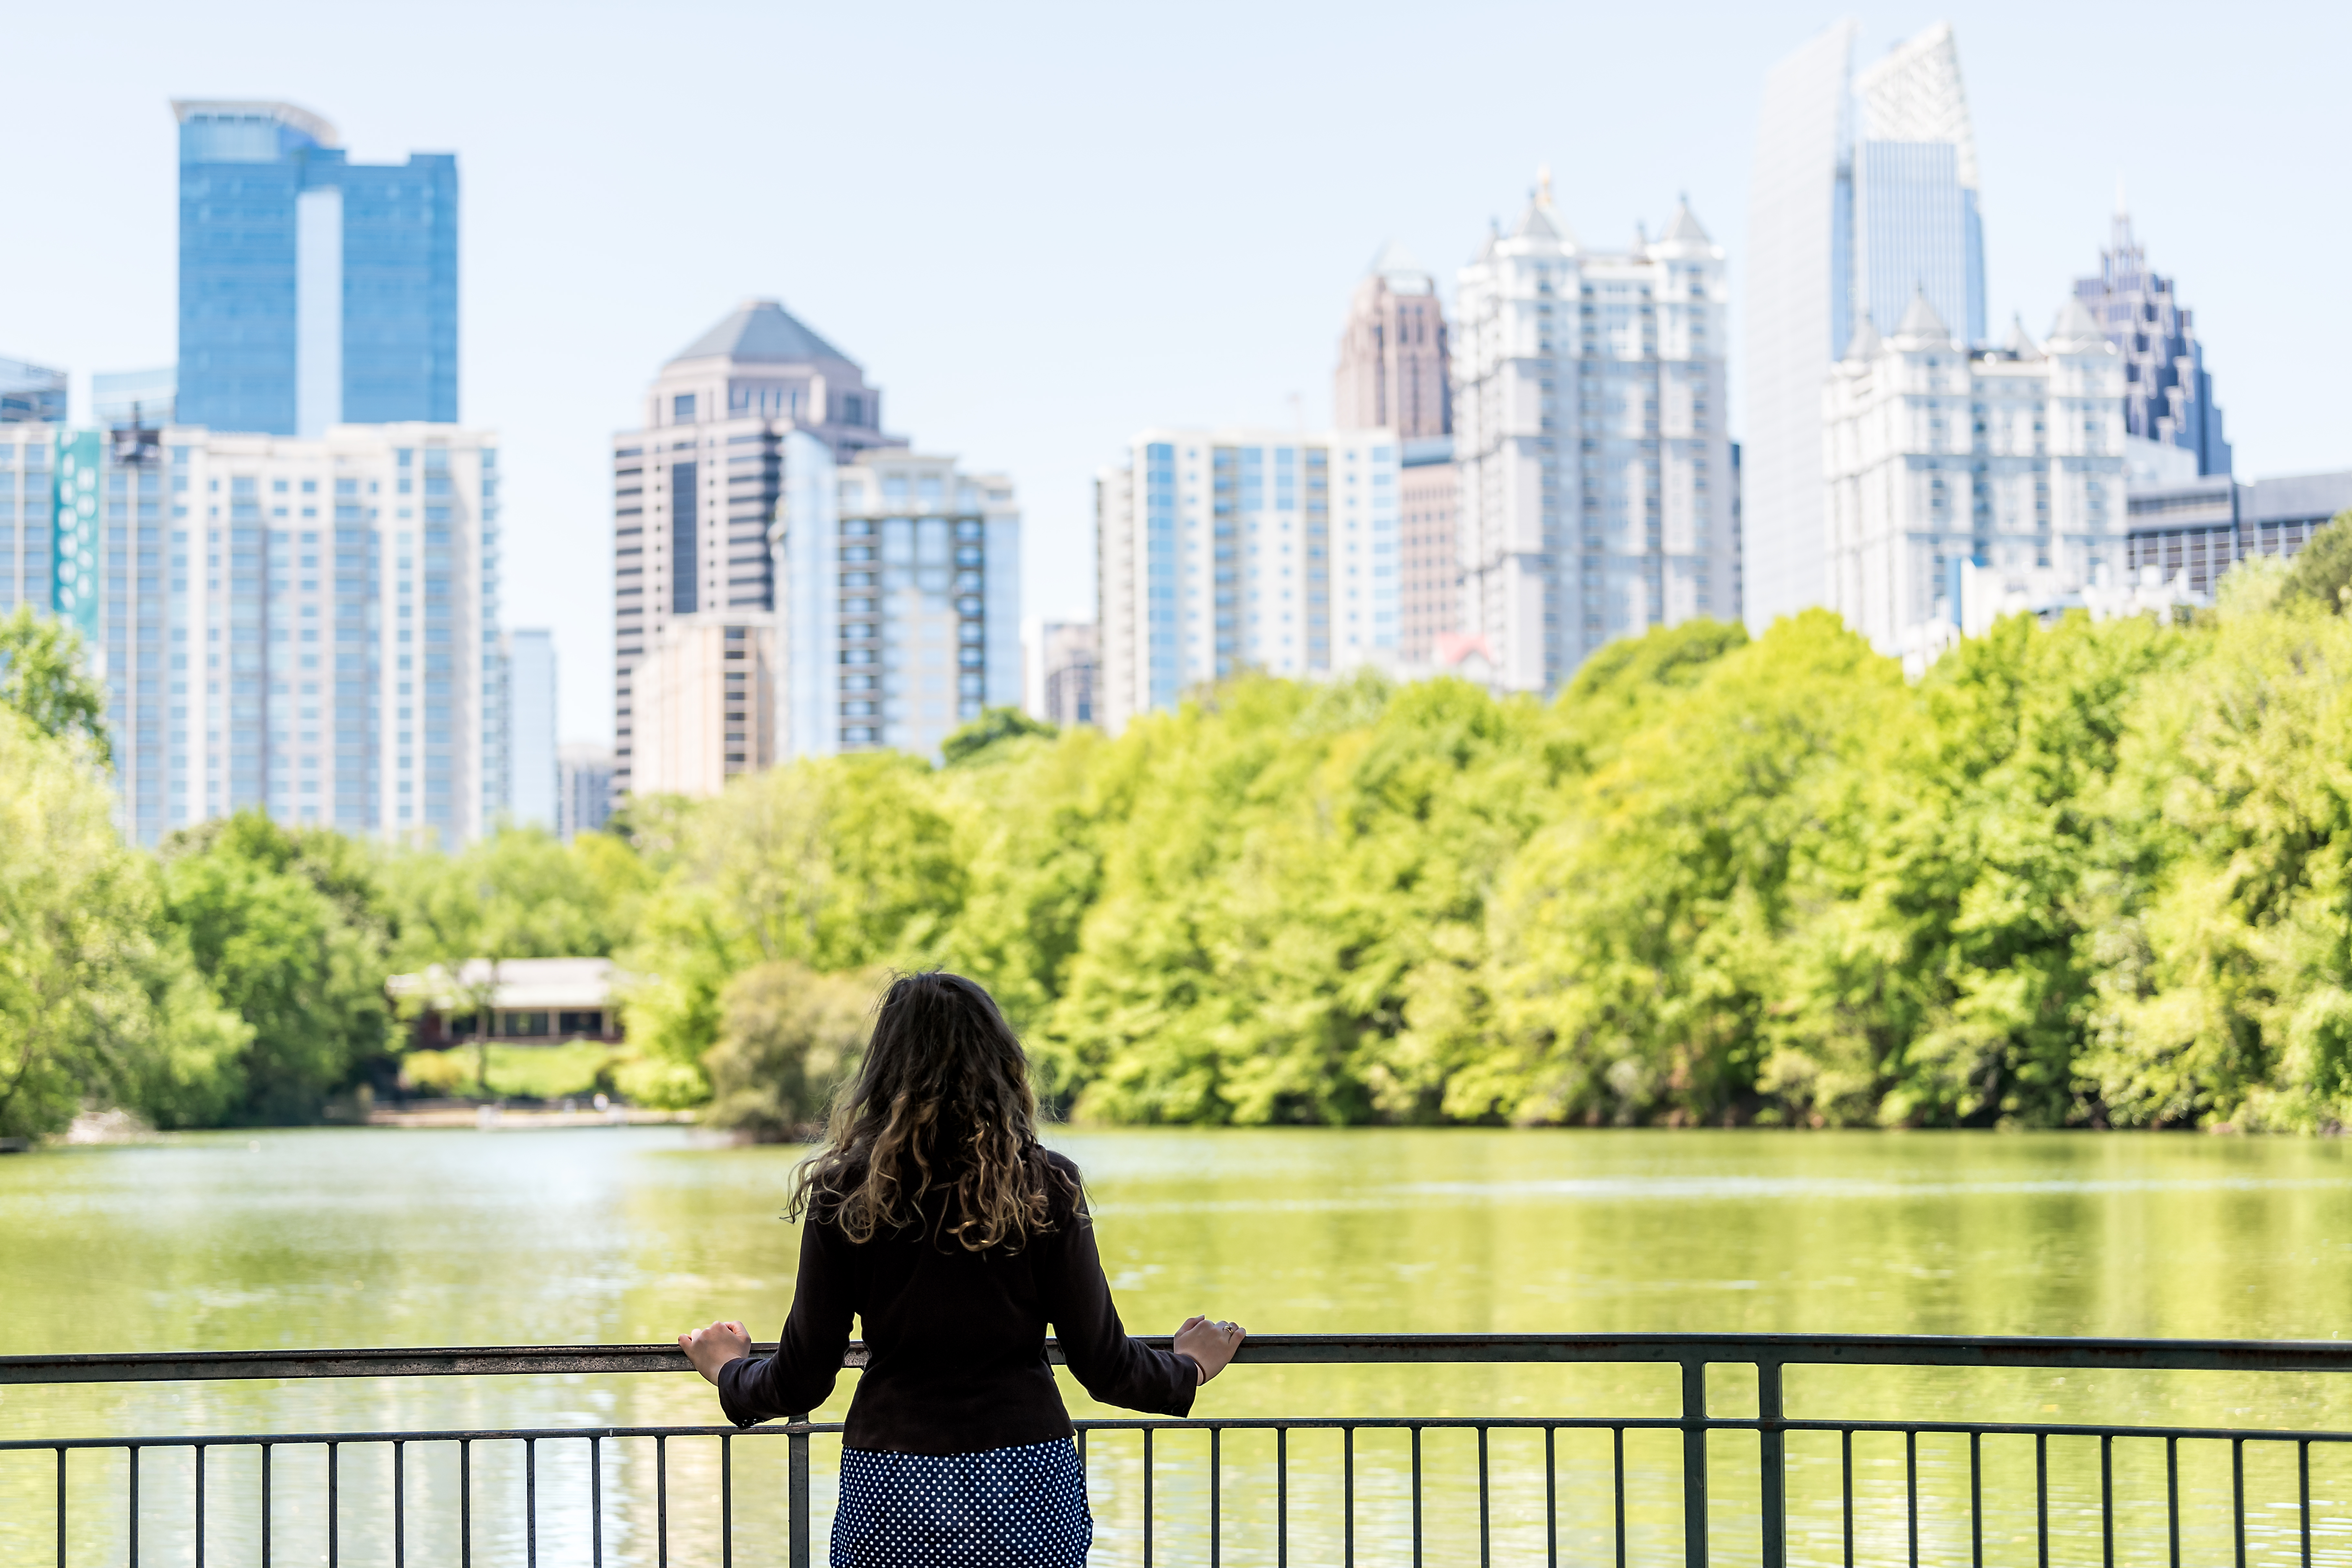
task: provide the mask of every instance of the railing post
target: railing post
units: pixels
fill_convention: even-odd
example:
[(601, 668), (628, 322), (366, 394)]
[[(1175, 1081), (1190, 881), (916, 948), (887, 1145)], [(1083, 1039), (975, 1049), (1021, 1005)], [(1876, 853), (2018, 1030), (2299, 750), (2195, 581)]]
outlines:
[(1762, 1522), (1761, 1547), (1762, 1568), (1784, 1568), (1786, 1559), (1785, 1434), (1779, 1425), (1782, 1417), (1782, 1363), (1776, 1362), (1757, 1363), (1759, 1381), (1759, 1449)]
[(789, 1568), (811, 1568), (809, 1476), (810, 1463), (810, 1436), (806, 1427), (809, 1418), (806, 1414), (793, 1415), (787, 1439), (789, 1453), (788, 1492), (789, 1523)]
[(1686, 1568), (1706, 1568), (1708, 1561), (1707, 1512), (1706, 1362), (1691, 1359), (1683, 1363), (1682, 1417), (1684, 1425), (1684, 1502)]

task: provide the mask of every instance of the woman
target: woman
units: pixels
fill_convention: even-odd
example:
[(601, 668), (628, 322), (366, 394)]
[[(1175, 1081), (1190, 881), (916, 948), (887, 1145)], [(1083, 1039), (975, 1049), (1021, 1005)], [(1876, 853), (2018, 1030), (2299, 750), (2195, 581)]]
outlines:
[(1166, 1352), (1128, 1337), (1110, 1298), (1076, 1166), (1039, 1145), (1027, 1058), (984, 989), (958, 975), (930, 972), (900, 977), (885, 993), (856, 1080), (835, 1105), (826, 1144), (797, 1170), (790, 1215), (804, 1221), (795, 1297), (775, 1355), (754, 1361), (743, 1324), (723, 1321), (679, 1340), (738, 1426), (813, 1411), (831, 1394), (856, 1315), (870, 1354), (846, 1419), (831, 1560), (835, 1568), (1080, 1567), (1093, 1533), (1070, 1424), (1044, 1350), (1049, 1322), (1070, 1370), (1097, 1401), (1172, 1416), (1188, 1415), (1196, 1388), (1228, 1364), (1245, 1334), (1236, 1324), (1188, 1318)]

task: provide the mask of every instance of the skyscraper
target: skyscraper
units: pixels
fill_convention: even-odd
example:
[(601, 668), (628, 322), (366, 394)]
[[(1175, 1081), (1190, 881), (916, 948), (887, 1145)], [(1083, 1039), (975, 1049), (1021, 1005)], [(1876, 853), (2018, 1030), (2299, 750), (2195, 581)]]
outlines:
[(664, 366), (648, 390), (644, 427), (613, 437), (614, 516), (615, 773), (618, 789), (629, 791), (635, 746), (634, 671), (672, 616), (710, 612), (772, 611), (777, 608), (768, 533), (787, 479), (786, 438), (797, 431), (814, 437), (826, 467), (869, 448), (904, 447), (905, 439), (882, 433), (879, 391), (866, 385), (859, 366), (770, 300), (748, 300)]
[(177, 420), (217, 430), (317, 437), (336, 424), (457, 420), (457, 175), (454, 154), (415, 153), (402, 164), (351, 163), (331, 123), (300, 108), (282, 102), (181, 100), (173, 105), (180, 124), (179, 342)]
[(2074, 291), (2123, 356), (2126, 380), (2125, 427), (2131, 437), (2171, 447), (2193, 455), (2199, 477), (2230, 474), (2232, 458), (2190, 310), (2179, 306), (2172, 279), (2151, 272), (2119, 198), (2109, 245), (2102, 253), (2100, 275), (2078, 279)]
[(557, 744), (558, 668), (551, 633), (544, 629), (514, 629), (505, 637), (507, 798), (504, 810), (514, 824), (555, 831), (559, 825)]
[(947, 735), (990, 707), (1021, 703), (1021, 517), (1011, 480), (1003, 474), (965, 473), (952, 458), (873, 447), (837, 465), (821, 439), (797, 431), (783, 443), (784, 491), (774, 529), (782, 673), (778, 742), (782, 760), (887, 748), (935, 756)]
[(1095, 622), (1044, 622), (1037, 626), (1035, 639), (1026, 650), (1024, 707), (1029, 715), (1062, 728), (1095, 723), (1095, 693), (1099, 631)]
[(1401, 246), (1391, 243), (1383, 248), (1352, 295), (1334, 380), (1335, 423), (1342, 429), (1388, 428), (1403, 439), (1451, 434), (1447, 327), (1433, 279)]
[(558, 836), (568, 844), (583, 832), (602, 830), (610, 818), (613, 807), (613, 754), (610, 748), (590, 743), (572, 743), (558, 747)]
[(777, 634), (776, 616), (768, 611), (716, 610), (673, 616), (656, 635), (634, 679), (636, 707), (631, 788), (637, 794), (715, 797), (731, 778), (769, 767), (777, 760), (775, 742)]
[(1133, 438), (1127, 462), (1097, 475), (1100, 659), (1095, 692), (1097, 721), (1114, 735), (1143, 712), (1173, 707), (1186, 689), (1254, 668), (1276, 675), (1318, 678), (1394, 660), (1398, 633), (1399, 442), (1385, 429), (1325, 432), (1152, 429)]
[(2006, 348), (1973, 354), (1955, 339), (1921, 291), (1893, 330), (1883, 336), (1865, 320), (1829, 377), (1826, 395), (1832, 606), (1881, 651), (1923, 666), (1961, 628), (1964, 580), (2011, 584), (2039, 603), (2054, 603), (2102, 583), (2121, 584), (2129, 523), (2125, 500), (2122, 362), (2079, 300), (2069, 300), (2042, 343), (2015, 327)]
[(1355, 290), (1342, 336), (1334, 394), (1335, 424), (1348, 429), (1387, 428), (1400, 437), (1402, 452), (1398, 660), (1410, 666), (1428, 663), (1435, 637), (1454, 631), (1459, 617), (1460, 581), (1455, 530), (1457, 475), (1452, 458), (1451, 374), (1447, 323), (1432, 278), (1401, 246), (1386, 246)]
[(1939, 23), (1892, 50), (1857, 74), (1858, 139), (1852, 152), (1853, 230), (1849, 245), (1853, 293), (1844, 332), (1866, 317), (1883, 333), (1905, 317), (1914, 295), (1922, 293), (1965, 346), (1981, 345), (1987, 335), (1981, 213), (1973, 136), (1952, 30)]
[(140, 843), (239, 807), (260, 806), (280, 820), (454, 844), (479, 834), (508, 800), (498, 617), (500, 528), (497, 448), (488, 433), (435, 426), (341, 426), (323, 441), (165, 427), (153, 444), (110, 442), (99, 431), (57, 426), (0, 426), (0, 611), (21, 603), (55, 613), (82, 634), (106, 686), (125, 830)]
[(1639, 236), (1626, 251), (1586, 250), (1550, 205), (1548, 177), (1509, 236), (1496, 234), (1460, 275), (1455, 337), (1454, 459), (1459, 474), (1462, 634), (1483, 641), (1503, 689), (1549, 693), (1605, 641), (1699, 616), (1739, 614), (1725, 379), (1725, 258), (1685, 204), (1655, 241)]
[(68, 378), (66, 372), (13, 359), (0, 358), (0, 424), (34, 423), (63, 423), (68, 417)]
[(1781, 61), (1767, 77), (1751, 191), (1746, 321), (1747, 429), (1743, 457), (1744, 611), (1753, 629), (1829, 596), (1822, 414), (1823, 380), (1866, 321), (1882, 335), (1902, 321), (1918, 294), (1966, 348), (1986, 338), (1982, 219), (1974, 140), (1951, 29), (1938, 23), (1854, 75), (1855, 23), (1838, 22)]

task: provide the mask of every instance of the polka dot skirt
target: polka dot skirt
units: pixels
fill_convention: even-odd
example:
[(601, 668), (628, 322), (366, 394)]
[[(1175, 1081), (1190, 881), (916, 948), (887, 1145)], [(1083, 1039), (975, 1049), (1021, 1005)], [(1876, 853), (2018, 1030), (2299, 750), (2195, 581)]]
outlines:
[(1093, 1536), (1082, 1471), (1072, 1441), (1063, 1440), (952, 1456), (923, 1456), (843, 1448), (831, 1551), (832, 1568), (1084, 1568)]

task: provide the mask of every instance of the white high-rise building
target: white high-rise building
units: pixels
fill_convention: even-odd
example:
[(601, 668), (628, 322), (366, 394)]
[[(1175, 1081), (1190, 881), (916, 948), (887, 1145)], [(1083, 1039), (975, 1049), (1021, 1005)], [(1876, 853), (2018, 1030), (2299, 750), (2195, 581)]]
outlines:
[(1323, 678), (1395, 659), (1399, 626), (1399, 439), (1384, 428), (1318, 433), (1164, 428), (1136, 436), (1125, 464), (1098, 472), (1097, 489), (1100, 621), (1095, 705), (1097, 722), (1114, 735), (1144, 711), (1172, 708), (1186, 689), (1252, 668), (1284, 676)]
[(558, 685), (556, 655), (551, 631), (544, 629), (516, 629), (507, 634), (505, 664), (509, 795), (505, 810), (513, 824), (555, 831), (559, 826), (557, 745)]
[(1856, 23), (1837, 22), (1776, 66), (1767, 79), (1754, 166), (1747, 266), (1743, 521), (1745, 616), (1758, 631), (1777, 616), (1827, 601), (1830, 590), (1820, 384), (1866, 321), (1882, 335), (1903, 319), (1917, 293), (1968, 346), (1986, 339), (1982, 217), (1974, 139), (1951, 28), (1938, 23), (1855, 73)]
[(781, 656), (777, 727), (779, 760), (888, 748), (935, 756), (946, 737), (990, 706), (1019, 706), (1022, 694), (1020, 589), (1021, 518), (1011, 480), (1003, 475), (965, 473), (953, 458), (871, 447), (844, 464), (808, 434), (794, 433), (782, 442), (782, 490), (772, 533)]
[(480, 834), (507, 806), (505, 686), (499, 622), (501, 545), (496, 437), (484, 431), (425, 424), (331, 426), (321, 438), (220, 434), (179, 426), (125, 438), (57, 426), (0, 426), (0, 610), (26, 602), (73, 623), (107, 685), (124, 826), (139, 843), (242, 807), (263, 807), (277, 820), (453, 846)]
[(1831, 605), (1883, 652), (1922, 664), (1963, 630), (1969, 595), (1990, 600), (2015, 592), (2043, 606), (2124, 580), (2129, 521), (2125, 492), (2125, 361), (2079, 300), (2069, 300), (2048, 337), (2037, 345), (2017, 325), (2003, 349), (1972, 353), (1954, 338), (1922, 291), (1894, 330), (1883, 337), (1865, 321), (1824, 387), (1831, 552)]
[(1683, 205), (1661, 237), (1613, 253), (1583, 248), (1550, 205), (1548, 177), (1513, 231), (1493, 237), (1460, 275), (1454, 346), (1463, 634), (1482, 642), (1503, 689), (1549, 693), (1605, 641), (1696, 617), (1739, 616), (1734, 471), (1726, 424), (1725, 255)]

